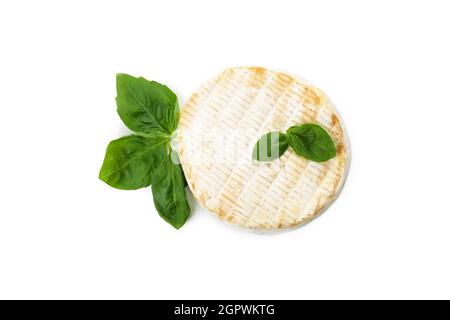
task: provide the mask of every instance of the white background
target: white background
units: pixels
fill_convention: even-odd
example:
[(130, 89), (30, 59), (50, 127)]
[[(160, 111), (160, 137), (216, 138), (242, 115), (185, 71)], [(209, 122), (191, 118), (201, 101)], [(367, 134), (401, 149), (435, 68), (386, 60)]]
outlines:
[[(450, 122), (450, 6), (447, 1), (148, 1), (2, 1), (0, 9), (0, 298), (398, 298), (450, 298), (449, 130)], [(225, 68), (240, 65), (259, 65), (303, 76), (327, 93), (337, 106), (350, 136), (353, 156), (349, 176), (341, 196), (328, 211), (305, 227), (273, 235), (255, 234), (230, 227), (195, 205), (189, 222), (179, 232), (161, 220), (154, 209), (150, 190), (120, 191), (109, 187), (97, 178), (108, 141), (128, 133), (115, 111), (115, 73), (123, 72), (163, 82), (176, 91), (182, 104), (203, 81)]]

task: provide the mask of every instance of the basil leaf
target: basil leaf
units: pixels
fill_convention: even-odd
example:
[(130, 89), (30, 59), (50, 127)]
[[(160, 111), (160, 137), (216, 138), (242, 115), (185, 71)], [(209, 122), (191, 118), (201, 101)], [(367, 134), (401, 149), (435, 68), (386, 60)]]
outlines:
[(317, 162), (324, 162), (336, 156), (336, 148), (332, 139), (328, 133), (320, 126), (316, 124), (305, 124), (300, 126), (293, 126), (287, 130), (287, 137), (289, 145), (291, 146), (298, 155)]
[(141, 77), (136, 78), (126, 74), (117, 74), (116, 78), (117, 94), (116, 101), (118, 114), (127, 127), (131, 130), (135, 132), (148, 134), (154, 132), (162, 132), (170, 135), (176, 129), (179, 117), (179, 107), (176, 95), (167, 87), (155, 81), (149, 81)]
[(271, 161), (280, 157), (284, 154), (288, 147), (288, 143), (286, 134), (279, 132), (272, 132), (265, 134), (259, 139), (254, 147), (252, 154), (252, 158), (255, 160), (262, 161), (262, 162)]
[(152, 174), (160, 164), (165, 156), (167, 158), (167, 144), (169, 140), (168, 136), (155, 135), (152, 137), (144, 137), (135, 135), (131, 135), (110, 142), (107, 148), (105, 158), (99, 174), (99, 178), (106, 183), (114, 188), (128, 190), (133, 190), (149, 186), (152, 181)]
[(168, 155), (154, 173), (152, 180), (152, 189), (154, 204), (160, 216), (174, 227), (178, 229), (184, 225), (190, 214), (190, 208), (187, 200), (185, 188), (185, 178), (182, 170), (181, 165), (173, 163)]

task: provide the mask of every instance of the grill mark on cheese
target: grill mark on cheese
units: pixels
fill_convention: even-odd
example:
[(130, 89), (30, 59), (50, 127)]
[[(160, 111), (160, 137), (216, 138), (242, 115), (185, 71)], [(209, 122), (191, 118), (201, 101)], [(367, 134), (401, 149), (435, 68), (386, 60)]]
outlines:
[[(289, 91), (293, 83), (293, 81), (286, 81), (286, 87), (283, 88), (281, 93), (278, 97), (276, 103), (276, 107), (275, 105), (274, 112), (275, 112), (277, 107), (280, 107), (279, 102), (287, 92), (289, 96)], [(260, 197), (260, 201), (258, 203), (259, 206), (265, 199), (267, 195), (270, 191), (272, 187), (280, 176), (280, 172), (279, 170), (277, 174), (273, 180), (272, 184), (269, 185), (262, 197)], [(256, 209), (252, 211), (245, 222), (246, 225), (250, 219), (251, 219), (253, 214), (257, 211), (257, 207)], [(285, 120), (285, 123), (289, 123), (291, 115)], [(253, 170), (252, 177), (255, 175), (255, 170), (254, 172)], [(278, 159), (274, 161), (276, 162), (281, 160), (282, 159)], [(284, 194), (284, 189), (283, 192)]]
[[(334, 198), (336, 197), (338, 190), (339, 189), (340, 189), (343, 183), (342, 174), (340, 175), (340, 179), (334, 179), (333, 183), (332, 196)], [(339, 172), (343, 172), (345, 168), (344, 167), (347, 160), (346, 155), (345, 158), (340, 158), (338, 164)]]
[[(316, 105), (316, 109), (313, 113), (311, 116), (310, 114), (311, 120), (309, 121), (314, 123), (318, 114), (318, 111), (321, 106), (320, 103), (321, 101), (319, 97), (314, 93), (312, 89), (307, 86), (304, 86), (304, 90), (305, 96), (304, 102), (311, 104), (311, 103), (315, 103)], [(287, 203), (290, 198), (292, 192), (288, 192), (284, 199), (284, 201), (281, 201), (282, 205), (273, 217), (272, 222), (276, 221), (283, 211), (286, 203)], [(301, 172), (298, 177), (298, 181), (300, 181), (300, 177), (304, 176), (308, 173), (302, 172)], [(296, 186), (295, 182), (294, 185), (290, 185), (291, 189), (287, 189), (292, 191)], [(295, 221), (297, 221), (299, 217), (297, 216), (298, 217), (293, 217)], [(301, 210), (298, 210), (299, 215), (301, 214)], [(307, 169), (303, 168), (303, 172)]]
[[(219, 97), (225, 96), (229, 102), (227, 105), (232, 102), (232, 98), (236, 92), (240, 88), (233, 86), (231, 81), (221, 81), (215, 85), (214, 90), (221, 94), (216, 95), (216, 100), (210, 98), (207, 103), (202, 106), (205, 112), (209, 112), (209, 110), (213, 111), (216, 121), (213, 122), (209, 121), (201, 124), (210, 130), (212, 129), (210, 128), (216, 126), (220, 118), (220, 116), (223, 111), (217, 100), (220, 100)], [(234, 76), (234, 73), (230, 74)], [(210, 92), (210, 97), (212, 94)]]
[(331, 118), (332, 126), (334, 126), (339, 125), (339, 121), (338, 117), (334, 114), (332, 114)]
[[(221, 90), (226, 86), (229, 90), (231, 86), (233, 91), (238, 89), (240, 87), (235, 85), (233, 87), (230, 81), (225, 81), (220, 85), (216, 82), (209, 86), (209, 90), (205, 89), (206, 86), (202, 89), (208, 98), (217, 90)], [(201, 148), (202, 140), (198, 138), (198, 134), (194, 137), (187, 135), (181, 134), (181, 137), (189, 141), (197, 146), (196, 149), (202, 152), (208, 152), (209, 148)], [(198, 194), (199, 197), (204, 198), (206, 197), (204, 191), (202, 194)], [(207, 168), (211, 168), (213, 164), (211, 163), (206, 164)], [(211, 110), (217, 113), (221, 111), (213, 108)], [(203, 129), (205, 125), (201, 121), (201, 128)], [(183, 109), (187, 112), (189, 105)], [(210, 112), (211, 108), (207, 108), (206, 112)], [(197, 106), (197, 108), (202, 107), (203, 103)], [(196, 197), (197, 195), (194, 191), (193, 189), (193, 193)], [(201, 101), (207, 101), (206, 98)], [(203, 157), (202, 161), (205, 159)], [(192, 133), (195, 134), (195, 131)]]
[[(268, 201), (272, 203), (277, 203), (274, 214), (272, 214), (272, 217), (268, 217), (268, 222), (276, 224), (281, 223), (280, 219), (281, 220), (285, 220), (285, 222), (288, 220), (295, 221), (295, 219), (292, 215), (291, 213), (285, 214), (286, 215), (280, 214), (283, 210), (285, 206), (285, 202), (273, 193), (272, 193), (265, 199)], [(290, 191), (288, 191), (293, 189), (296, 185), (298, 181), (298, 179), (294, 179), (288, 182), (290, 183), (289, 184), (285, 184), (285, 186), (292, 189), (287, 189), (287, 191), (283, 192), (284, 196), (284, 198), (288, 198)], [(301, 169), (301, 171), (304, 171), (306, 167), (306, 162), (305, 164)], [(273, 189), (276, 190), (276, 188)]]
[[(280, 103), (279, 102), (283, 99), (285, 94), (288, 94), (290, 88), (292, 83), (292, 81), (285, 83), (288, 85), (285, 87), (280, 89), (280, 92), (277, 97), (277, 94), (273, 92), (274, 93), (273, 98), (277, 99), (274, 103), (271, 114), (269, 114), (263, 124), (260, 125), (260, 129), (261, 127), (265, 128), (267, 122), (271, 115), (277, 111), (280, 107)], [(246, 180), (248, 184), (247, 183), (247, 188), (249, 188), (254, 182), (255, 177), (257, 172), (256, 168), (253, 168), (251, 172), (250, 177)], [(236, 203), (238, 203), (241, 199), (241, 198), (244, 194), (245, 190), (240, 190), (240, 194), (237, 196)], [(252, 212), (247, 218), (246, 222), (247, 221), (251, 218)], [(275, 78), (275, 82), (281, 82), (280, 79)], [(274, 161), (276, 163), (281, 160), (279, 159)], [(271, 130), (266, 128), (265, 130), (267, 131)], [(270, 189), (270, 185), (269, 184), (268, 189)], [(258, 130), (259, 133), (262, 130)], [(270, 166), (271, 164), (272, 163), (267, 164)], [(234, 208), (230, 210), (230, 211), (234, 210)]]
[(230, 68), (225, 70), (214, 80), (217, 82), (226, 81), (234, 75), (235, 71), (233, 68)]
[[(232, 93), (224, 93), (228, 95), (228, 100), (227, 104), (225, 108), (221, 108), (216, 106), (216, 112), (221, 115), (220, 119), (225, 117), (227, 109), (232, 109), (228, 107), (233, 103), (233, 101), (232, 97), (236, 96), (239, 91), (240, 87), (237, 85), (233, 86), (232, 87)], [(211, 163), (211, 166), (207, 169), (208, 173), (215, 169), (217, 165), (217, 162), (213, 163)], [(240, 73), (239, 78), (243, 81), (249, 77), (248, 75)], [(207, 127), (206, 132), (211, 131), (211, 127), (216, 125), (216, 123), (212, 124), (213, 123), (209, 123), (210, 127)], [(234, 77), (236, 76), (236, 72), (232, 72), (232, 73), (229, 72), (228, 74)], [(231, 80), (226, 79), (222, 78), (223, 81), (231, 83)], [(222, 94), (224, 94), (223, 91)]]
[[(315, 186), (315, 190), (313, 192), (311, 198), (313, 202), (317, 197), (317, 201), (320, 202), (320, 197), (316, 195), (321, 186), (321, 184), (326, 177), (329, 172), (330, 162), (334, 162), (332, 161), (336, 159), (333, 159), (321, 165), (319, 172), (315, 175), (312, 175), (312, 177), (316, 178), (314, 182)], [(308, 212), (307, 215), (311, 216), (312, 217), (316, 212), (316, 207), (314, 207), (314, 210)], [(302, 213), (298, 212), (297, 221), (300, 221), (302, 218), (300, 214)]]
[(344, 152), (345, 146), (341, 143), (339, 143), (336, 148), (336, 151), (338, 155), (340, 155)]
[(321, 105), (321, 99), (317, 94), (311, 87), (307, 86), (304, 87), (305, 101), (306, 103), (313, 104), (319, 106)]
[[(254, 173), (255, 171), (253, 169), (249, 171), (247, 170), (243, 170), (242, 168), (238, 168), (238, 169), (232, 172), (232, 174), (242, 174), (242, 176), (245, 172), (249, 172), (249, 174), (243, 177), (246, 177), (240, 181), (247, 183), (244, 187), (244, 183), (241, 184), (237, 186), (233, 186), (232, 190), (229, 191), (236, 197), (236, 200), (234, 206), (230, 207), (229, 210), (230, 213), (233, 213), (235, 209), (235, 206), (240, 203), (240, 197), (244, 194), (245, 194), (246, 189), (250, 187), (250, 186), (254, 186)], [(249, 154), (251, 154), (251, 150), (249, 150)]]
[(255, 88), (256, 89), (260, 89), (263, 85), (265, 81), (266, 75), (266, 69), (261, 67), (250, 67), (250, 76), (246, 84), (251, 87)]
[[(216, 90), (222, 87), (231, 85), (233, 83), (230, 81), (221, 83), (220, 86), (218, 80), (213, 82), (208, 82), (206, 85), (202, 86), (199, 92), (203, 93), (203, 99), (199, 100), (199, 95), (194, 95), (194, 99), (189, 99), (188, 102), (182, 110), (181, 112), (179, 130), (181, 133), (183, 127), (188, 127), (190, 123), (192, 127), (196, 127), (192, 124), (195, 120), (193, 114), (195, 112), (204, 105), (203, 101), (208, 101), (209, 97), (211, 97)], [(183, 145), (182, 140), (185, 136), (184, 134), (180, 134), (181, 137), (180, 142), (180, 151)], [(198, 146), (202, 142), (195, 139), (190, 140)], [(181, 122), (184, 118), (188, 118), (188, 123)], [(212, 112), (209, 108), (205, 112)], [(185, 138), (189, 140), (189, 135)], [(188, 113), (188, 117), (184, 116)], [(203, 126), (202, 122), (200, 125)]]
[[(308, 163), (309, 162), (304, 159), (300, 158), (293, 152), (291, 152), (290, 156), (291, 162), (296, 162), (296, 163), (295, 167), (299, 169), (296, 173), (294, 181), (292, 182), (287, 186), (289, 191), (287, 192), (282, 200), (280, 198), (279, 201), (280, 205), (277, 209), (271, 220), (271, 222), (277, 224), (279, 221), (280, 217), (282, 214), (286, 201), (287, 200), (301, 178), (304, 174), (307, 168)], [(291, 217), (291, 219), (295, 220), (295, 218)]]
[(327, 203), (335, 198), (336, 194), (336, 185), (333, 185), (332, 190), (328, 190), (327, 185), (329, 180), (338, 182), (343, 180), (341, 179), (336, 179), (335, 175), (333, 171), (340, 167), (340, 161), (336, 161), (333, 167), (327, 173), (317, 191), (318, 195), (316, 199), (316, 205), (314, 209), (314, 213), (316, 214), (320, 213)]
[[(185, 113), (189, 113), (191, 117), (187, 123), (191, 123), (193, 119), (193, 114), (201, 104), (202, 103), (198, 103), (203, 100), (207, 100), (212, 93), (213, 93), (217, 83), (212, 84), (212, 89), (208, 89), (204, 86), (200, 88), (198, 95), (196, 96), (197, 100), (196, 102), (194, 99), (189, 99), (187, 104), (186, 104), (184, 108), (182, 108), (180, 115), (180, 126), (184, 125), (185, 124), (181, 121), (186, 117), (184, 117)], [(208, 82), (207, 86), (209, 87), (211, 86)], [(202, 96), (201, 100), (198, 98)], [(206, 92), (209, 93), (205, 95)]]
[[(255, 101), (259, 95), (259, 94), (261, 91), (260, 89), (252, 94), (252, 97), (251, 102), (249, 106), (244, 112), (244, 114), (239, 122), (236, 126), (238, 129), (240, 124), (243, 121), (248, 114), (249, 110), (253, 107)], [(222, 189), (220, 189), (220, 190), (224, 189), (227, 183), (229, 178), (233, 172), (235, 170), (232, 170), (229, 174), (226, 180), (224, 181), (224, 185)], [(213, 198), (217, 197), (218, 193), (211, 197)], [(264, 80), (266, 84), (266, 79), (264, 79)], [(236, 169), (237, 170), (239, 170), (240, 167)], [(220, 194), (220, 191), (219, 192)]]

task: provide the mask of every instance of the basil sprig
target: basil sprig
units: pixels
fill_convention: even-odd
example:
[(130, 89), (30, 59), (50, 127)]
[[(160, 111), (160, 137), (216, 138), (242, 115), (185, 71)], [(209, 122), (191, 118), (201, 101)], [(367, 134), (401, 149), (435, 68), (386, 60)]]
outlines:
[(99, 174), (100, 179), (114, 188), (126, 190), (134, 190), (152, 185), (152, 191), (155, 206), (160, 216), (177, 229), (184, 225), (190, 214), (190, 210), (185, 191), (186, 183), (181, 165), (172, 161), (172, 150), (170, 144), (171, 137), (177, 126), (179, 118), (179, 107), (176, 95), (167, 87), (155, 81), (149, 81), (141, 77), (137, 78), (124, 74), (117, 74), (116, 79), (117, 94), (116, 101), (118, 114), (127, 127), (135, 134), (111, 141), (107, 148), (105, 158)]
[(307, 123), (299, 126), (293, 126), (287, 130), (286, 134), (279, 132), (271, 132), (264, 135), (258, 140), (253, 150), (252, 159), (260, 161), (270, 161), (282, 156), (289, 146), (293, 149), (296, 154), (310, 160), (317, 162), (324, 162), (336, 156), (336, 147), (330, 135), (319, 125), (311, 123)]

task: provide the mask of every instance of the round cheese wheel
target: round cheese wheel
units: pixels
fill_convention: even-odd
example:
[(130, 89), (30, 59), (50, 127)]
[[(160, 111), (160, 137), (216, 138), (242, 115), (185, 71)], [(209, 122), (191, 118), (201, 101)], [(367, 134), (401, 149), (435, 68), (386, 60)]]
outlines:
[[(309, 221), (323, 211), (337, 196), (344, 182), (349, 162), (349, 147), (341, 120), (331, 102), (325, 94), (305, 81), (288, 74), (269, 70), (259, 67), (240, 67), (226, 70), (200, 87), (187, 101), (182, 109), (178, 130), (179, 148), (178, 153), (189, 186), (198, 202), (221, 219), (246, 228), (257, 229), (272, 229), (292, 227)], [(298, 155), (290, 148), (279, 158), (270, 162), (260, 162), (252, 159), (252, 151), (257, 141), (263, 134), (274, 131), (286, 132), (292, 125), (300, 125), (306, 123), (316, 123), (323, 127), (331, 136), (337, 149), (336, 157), (321, 163), (308, 160)]]

